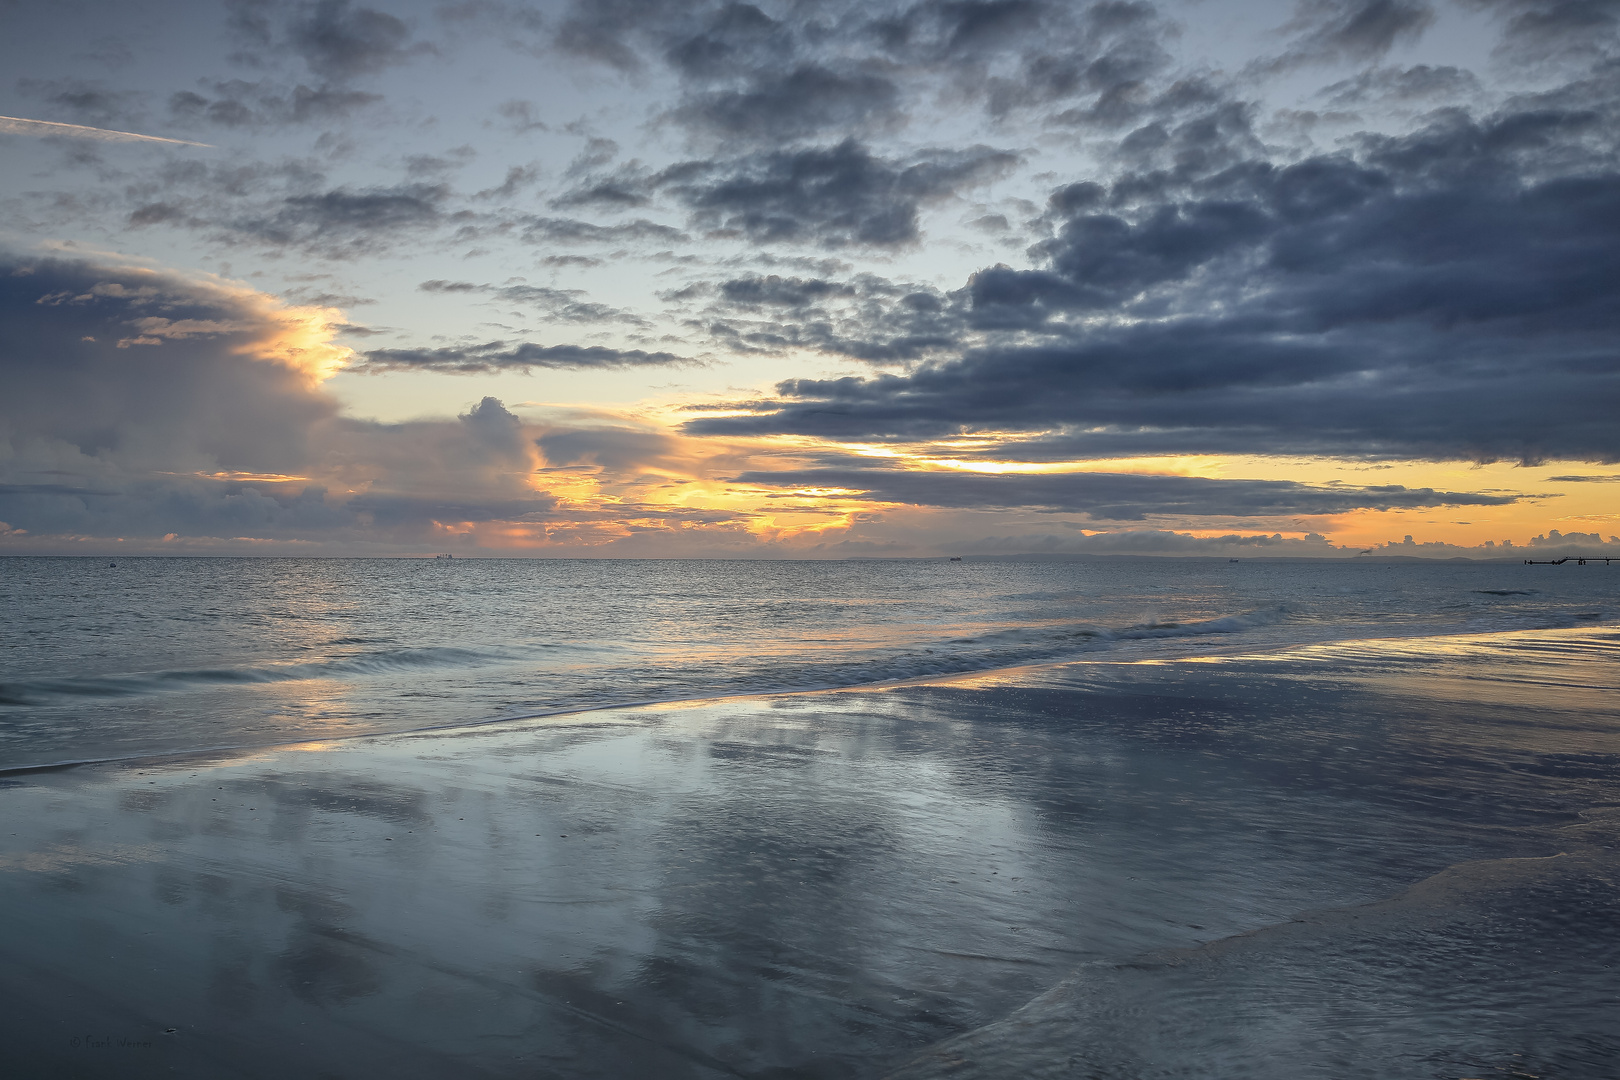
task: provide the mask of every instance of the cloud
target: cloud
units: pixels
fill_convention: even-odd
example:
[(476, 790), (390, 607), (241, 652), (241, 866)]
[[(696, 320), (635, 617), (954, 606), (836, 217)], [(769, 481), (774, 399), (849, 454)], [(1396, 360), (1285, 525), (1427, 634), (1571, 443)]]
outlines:
[(700, 326), (715, 343), (737, 352), (769, 353), (803, 348), (883, 365), (901, 363), (958, 347), (958, 338), (941, 324), (939, 315), (947, 302), (932, 287), (888, 280), (872, 274), (860, 274), (847, 281), (751, 274), (716, 282), (698, 281), (663, 296), (672, 303), (707, 300), (707, 306), (691, 315), (690, 325)]
[(1031, 561), (1069, 561), (1078, 558), (1110, 556), (1297, 557), (1344, 557), (1348, 552), (1331, 544), (1323, 535), (1311, 533), (1299, 538), (1277, 533), (1230, 533), (1214, 537), (1166, 529), (1122, 529), (1087, 533), (1082, 531), (1059, 534), (1019, 534), (960, 540), (948, 550), (997, 559), (1022, 558)]
[(737, 234), (755, 243), (798, 242), (833, 248), (851, 245), (892, 247), (910, 245), (919, 239), (918, 208), (999, 176), (1019, 160), (1016, 154), (980, 146), (957, 151), (931, 151), (903, 161), (878, 158), (852, 138), (835, 146), (766, 152), (724, 161), (694, 161), (671, 167), (653, 181), (688, 207), (697, 226), (713, 233)]
[(819, 64), (802, 63), (786, 71), (763, 71), (752, 73), (743, 88), (713, 90), (692, 94), (670, 115), (683, 124), (728, 136), (756, 140), (790, 139), (813, 135), (826, 130), (849, 131), (892, 124), (897, 118), (900, 91), (889, 79), (870, 72), (840, 72)]
[(604, 243), (633, 243), (648, 242), (675, 243), (687, 241), (689, 237), (679, 229), (645, 219), (608, 225), (602, 225), (577, 219), (560, 218), (526, 217), (517, 221), (521, 228), (520, 239), (535, 244)]
[(1408, 68), (1374, 67), (1323, 88), (1318, 94), (1339, 108), (1371, 101), (1411, 102), (1438, 99), (1453, 103), (1463, 102), (1483, 94), (1483, 85), (1471, 71), (1451, 66), (1416, 65)]
[(430, 43), (412, 42), (410, 28), (397, 16), (368, 7), (350, 5), (349, 0), (321, 0), (285, 5), (266, 0), (230, 0), (231, 28), (248, 50), (238, 57), (245, 62), (262, 64), (269, 54), (286, 53), (297, 56), (313, 74), (336, 83), (383, 70), (435, 50)]
[(603, 304), (580, 299), (587, 294), (582, 290), (530, 286), (523, 283), (511, 283), (500, 286), (436, 279), (420, 283), (418, 288), (424, 292), (447, 294), (482, 294), (506, 303), (538, 309), (548, 321), (584, 324), (617, 322), (640, 326), (649, 325), (646, 320), (632, 313)]
[(335, 256), (368, 251), (387, 244), (394, 235), (437, 225), (444, 217), (442, 206), (451, 191), (445, 184), (409, 183), (390, 187), (355, 190), (336, 188), (317, 193), (292, 195), (282, 199), (274, 212), (265, 216), (245, 218), (233, 223), (234, 231), (277, 246), (295, 245), (316, 248)]
[(381, 95), (338, 86), (324, 85), (313, 88), (300, 83), (289, 89), (270, 81), (225, 80), (203, 84), (212, 96), (188, 90), (174, 93), (168, 101), (171, 116), (178, 122), (205, 122), (228, 128), (258, 128), (277, 125), (327, 122), (346, 117), (363, 108), (381, 101)]
[(506, 47), (532, 56), (543, 57), (549, 50), (544, 39), (550, 16), (535, 5), (518, 0), (452, 0), (436, 5), (435, 15), (441, 22), (455, 29), (468, 29), (490, 33)]
[[(0, 306), (5, 327), (3, 424), (12, 451), (5, 469), (14, 482), (35, 483), (40, 471), (84, 469), (81, 485), (90, 488), (110, 469), (294, 471), (302, 465), (307, 427), (335, 414), (336, 405), (313, 388), (346, 360), (349, 351), (329, 342), (334, 310), (289, 307), (238, 285), (207, 279), (188, 279), (140, 267), (65, 259), (8, 257), (0, 259)], [(16, 525), (23, 516), (12, 511), (0, 516)]]
[(362, 362), (351, 369), (368, 375), (399, 371), (429, 371), (458, 374), (482, 374), (503, 371), (528, 371), (536, 368), (573, 370), (612, 369), (685, 365), (696, 362), (670, 353), (614, 349), (601, 346), (551, 345), (495, 341), (474, 345), (428, 348), (371, 350), (364, 353)]
[[(344, 416), (323, 384), (351, 355), (332, 341), (341, 326), (340, 311), (291, 306), (237, 283), (174, 273), (105, 257), (0, 256), (0, 436), (0, 514), (8, 546), (60, 551), (89, 536), (104, 545), (116, 538), (224, 538), (219, 545), (271, 542), (350, 546), (342, 550), (430, 550), (454, 535), (484, 535), (498, 547), (511, 530), (543, 540), (546, 528), (607, 528), (608, 514), (575, 505), (531, 482), (542, 462), (536, 439), (549, 433), (520, 419), (488, 396), (458, 417), (387, 425)], [(540, 352), (534, 362), (562, 367), (577, 361), (560, 349)], [(600, 352), (586, 349), (583, 362), (602, 362)]]
[(993, 474), (967, 472), (861, 468), (857, 467), (747, 472), (734, 477), (734, 483), (813, 491), (839, 491), (839, 497), (940, 507), (986, 509), (1037, 507), (1054, 511), (1081, 512), (1096, 520), (1141, 520), (1150, 515), (1190, 515), (1204, 518), (1335, 514), (1360, 509), (1382, 510), (1445, 505), (1505, 505), (1517, 497), (1448, 492), (1392, 486), (1370, 487), (1315, 487), (1291, 481), (1224, 479), (1178, 476), (1097, 473)]
[(555, 430), (535, 439), (550, 466), (561, 467), (589, 464), (617, 473), (638, 470), (652, 464), (667, 462), (677, 456), (676, 440), (667, 433), (616, 426)]
[[(273, 72), (255, 81), (200, 79), (198, 89), (173, 92), (168, 101), (171, 117), (178, 122), (203, 123), (238, 129), (334, 121), (383, 100), (380, 94), (357, 90), (351, 84), (358, 79), (439, 51), (429, 42), (413, 41), (409, 26), (394, 14), (340, 0), (313, 0), (287, 4), (274, 0), (227, 0), (228, 26), (240, 49), (230, 57), (239, 65)], [(294, 58), (317, 82), (312, 87), (280, 64), (281, 58)]]
[(1286, 163), (1269, 160), (1243, 127), (1210, 130), (1207, 152), (1169, 166), (1157, 149), (1107, 184), (1085, 182), (1057, 189), (1048, 214), (1054, 233), (1034, 250), (1035, 268), (987, 267), (929, 316), (892, 302), (867, 318), (870, 340), (899, 325), (953, 339), (956, 346), (900, 376), (784, 380), (773, 403), (738, 403), (747, 415), (694, 419), (686, 428), (699, 435), (788, 433), (846, 439), (915, 439), (976, 432), (1025, 433), (1036, 447), (1075, 458), (1163, 453), (1255, 453), (1489, 460), (1620, 460), (1620, 366), (1611, 347), (1620, 322), (1610, 294), (1620, 271), (1620, 80), (1612, 72), (1475, 117), (1453, 109), (1407, 135), (1362, 136), (1352, 148)]
[(511, 99), (497, 106), (497, 113), (514, 134), (525, 134), (532, 131), (550, 131), (549, 125), (539, 118), (540, 108), (536, 102), (522, 99)]
[(1434, 7), (1424, 0), (1300, 0), (1293, 19), (1280, 31), (1293, 37), (1282, 56), (1259, 62), (1256, 66), (1271, 71), (1279, 71), (1305, 64), (1347, 60), (1368, 61), (1381, 57), (1398, 44), (1416, 41), (1433, 23), (1436, 17)]
[(121, 193), (130, 226), (175, 225), (194, 231), (207, 243), (231, 246), (252, 245), (278, 253), (289, 249), (338, 260), (383, 252), (441, 229), (454, 227), (462, 240), (485, 227), (504, 231), (510, 224), (502, 213), (471, 209), (466, 194), (457, 191), (445, 174), (456, 171), (470, 155), (461, 147), (439, 155), (407, 156), (399, 183), (369, 186), (332, 185), (325, 170), (331, 164), (316, 158), (291, 158), (275, 161), (233, 159), (222, 162), (172, 159), (159, 168), (131, 177)]
[(630, 209), (647, 205), (651, 200), (647, 178), (641, 171), (631, 168), (613, 175), (593, 177), (585, 183), (579, 184), (550, 200), (549, 204), (552, 209), (566, 209), (578, 207), (596, 207), (611, 211)]
[(1136, 110), (1151, 78), (1165, 69), (1170, 57), (1161, 43), (1173, 28), (1150, 4), (1108, 0), (1087, 4), (1052, 3), (1041, 0), (938, 0), (877, 6), (848, 2), (781, 8), (769, 14), (752, 5), (733, 3), (678, 4), (649, 0), (579, 1), (558, 25), (553, 42), (561, 51), (635, 74), (657, 65), (674, 74), (683, 90), (667, 116), (696, 133), (779, 148), (783, 141), (902, 127), (919, 107), (936, 100), (978, 103), (992, 115), (1058, 103), (1066, 106), (1067, 122), (1117, 124)]
[[(551, 201), (554, 208), (593, 206), (615, 211), (648, 205), (659, 194), (671, 196), (688, 210), (692, 227), (714, 236), (740, 236), (755, 244), (806, 243), (832, 248), (847, 246), (893, 247), (911, 245), (919, 239), (919, 208), (1003, 176), (1019, 162), (1019, 155), (978, 145), (959, 150), (926, 150), (894, 160), (880, 157), (851, 137), (833, 146), (812, 146), (684, 161), (653, 173), (632, 162), (608, 174), (592, 173), (589, 167), (607, 160), (599, 155), (570, 169), (585, 179)], [(590, 232), (582, 230), (576, 238), (588, 238)], [(632, 225), (606, 227), (627, 231)], [(645, 230), (650, 222), (633, 223)]]
[(1504, 56), (1521, 61), (1536, 62), (1561, 59), (1591, 59), (1615, 55), (1620, 24), (1620, 7), (1610, 0), (1461, 0), (1465, 5), (1490, 12), (1503, 22), (1503, 37), (1498, 52)]
[(773, 308), (801, 308), (830, 298), (854, 295), (855, 290), (851, 285), (820, 279), (784, 278), (777, 275), (752, 275), (722, 282), (719, 287), (720, 295), (727, 304), (750, 309)]
[(31, 98), (45, 102), (56, 115), (64, 115), (96, 128), (140, 126), (144, 119), (144, 94), (136, 91), (114, 90), (97, 81), (67, 76), (49, 79), (25, 78), (17, 80), (17, 91)]

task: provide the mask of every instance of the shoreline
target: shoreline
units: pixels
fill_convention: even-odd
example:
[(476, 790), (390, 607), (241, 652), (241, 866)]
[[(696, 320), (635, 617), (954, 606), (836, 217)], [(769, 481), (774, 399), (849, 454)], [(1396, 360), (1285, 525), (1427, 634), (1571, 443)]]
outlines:
[[(633, 711), (684, 706), (695, 707), (741, 701), (883, 691), (911, 687), (953, 685), (972, 680), (1002, 678), (1076, 666), (1149, 666), (1282, 656), (1289, 653), (1341, 649), (1358, 645), (1458, 641), (1491, 641), (1519, 635), (1585, 634), (1596, 631), (1620, 632), (1620, 624), (1594, 623), (1583, 626), (1481, 631), (1470, 633), (1419, 634), (1363, 637), (1287, 643), (1230, 643), (1227, 647), (1164, 657), (1120, 658), (1091, 653), (1062, 658), (872, 682), (642, 700), (566, 707), (483, 719), (461, 720), (410, 728), (334, 734), (311, 738), (145, 752), (123, 755), (0, 766), (0, 777), (95, 766), (132, 765), (147, 761), (252, 753), (334, 742), (448, 732), (615, 711)], [(1147, 641), (1188, 641), (1217, 636), (1212, 634), (1187, 638), (1141, 639)], [(1335, 657), (1320, 657), (1320, 663), (1334, 663)]]
[[(150, 1062), (119, 1075), (267, 1076), (322, 1068), (419, 1076), (552, 1074), (566, 1076), (883, 1075), (942, 1048), (966, 1046), (1006, 1074), (991, 1037), (1067, 993), (1065, 1019), (1021, 1030), (1030, 1061), (1054, 1068), (1091, 1045), (1145, 1052), (1106, 1010), (1075, 1014), (1072, 987), (1102, 969), (1130, 1000), (1166, 1000), (1166, 1016), (1219, 1017), (1222, 1000), (1273, 1000), (1276, 969), (1319, 989), (1371, 939), (1344, 930), (1269, 950), (1265, 963), (1180, 964), (1164, 959), (1226, 949), (1322, 909), (1356, 912), (1471, 862), (1547, 857), (1595, 805), (1619, 802), (1620, 730), (1606, 689), (1620, 674), (1620, 644), (1606, 631), (1599, 651), (1559, 630), (1527, 632), (1539, 648), (1378, 652), (1374, 662), (1324, 659), (1303, 679), (1287, 651), (1204, 660), (1080, 660), (869, 687), (640, 705), (613, 722), (525, 720), (12, 774), (0, 786), (0, 807), (18, 835), (0, 836), (0, 914), (15, 931), (0, 948), (0, 1006), (26, 1022), (15, 1060), (50, 1072), (78, 1028), (149, 1044)], [(1469, 688), (1476, 668), (1498, 679), (1535, 675), (1530, 704)], [(1538, 910), (1580, 914), (1584, 887), (1571, 877)], [(1225, 1028), (1274, 1046), (1253, 1016)], [(1421, 1037), (1468, 1041), (1442, 1024)], [(1555, 943), (1557, 926), (1519, 930)]]

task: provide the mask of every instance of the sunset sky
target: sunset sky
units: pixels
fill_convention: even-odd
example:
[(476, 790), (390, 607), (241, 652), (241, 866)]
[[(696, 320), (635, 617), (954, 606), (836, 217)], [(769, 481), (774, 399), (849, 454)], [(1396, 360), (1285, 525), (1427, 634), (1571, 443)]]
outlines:
[(401, 554), (816, 558), (1036, 553), (1507, 556), (1620, 547), (1620, 0), (1178, 0), (763, 3), (271, 0), (0, 3), (0, 554)]

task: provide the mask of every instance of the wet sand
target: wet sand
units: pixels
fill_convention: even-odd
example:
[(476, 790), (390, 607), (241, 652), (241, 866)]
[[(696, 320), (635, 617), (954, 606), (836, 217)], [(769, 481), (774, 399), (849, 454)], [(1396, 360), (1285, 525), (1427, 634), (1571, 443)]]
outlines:
[(1347, 1075), (1390, 1076), (1617, 1075), (1620, 1053), (1608, 1018), (1620, 992), (1613, 807), (1620, 804), (1620, 636), (1599, 629), (1328, 647), (1207, 662), (1066, 664), (929, 685), (623, 710), (451, 731), (0, 775), (0, 1009), (6, 1059), (27, 1076), (676, 1077)]

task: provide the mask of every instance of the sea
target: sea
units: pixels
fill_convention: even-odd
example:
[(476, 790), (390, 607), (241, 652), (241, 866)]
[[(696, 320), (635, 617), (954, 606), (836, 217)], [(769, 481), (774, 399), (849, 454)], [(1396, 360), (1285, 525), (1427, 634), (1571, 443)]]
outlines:
[(1620, 565), (1458, 561), (1127, 558), (1079, 561), (966, 559), (826, 561), (7, 557), (0, 567), (0, 769), (253, 746), (483, 723), (628, 705), (876, 685), (1082, 658), (1153, 659), (1356, 641), (1598, 626), (1620, 619)]
[(818, 561), (107, 558), (0, 558), (0, 1057), (16, 1076), (229, 1077), (337, 1076), (873, 1080), (1301, 1080), (1614, 1080), (1620, 1062), (1620, 564), (1397, 560), (995, 559)]

